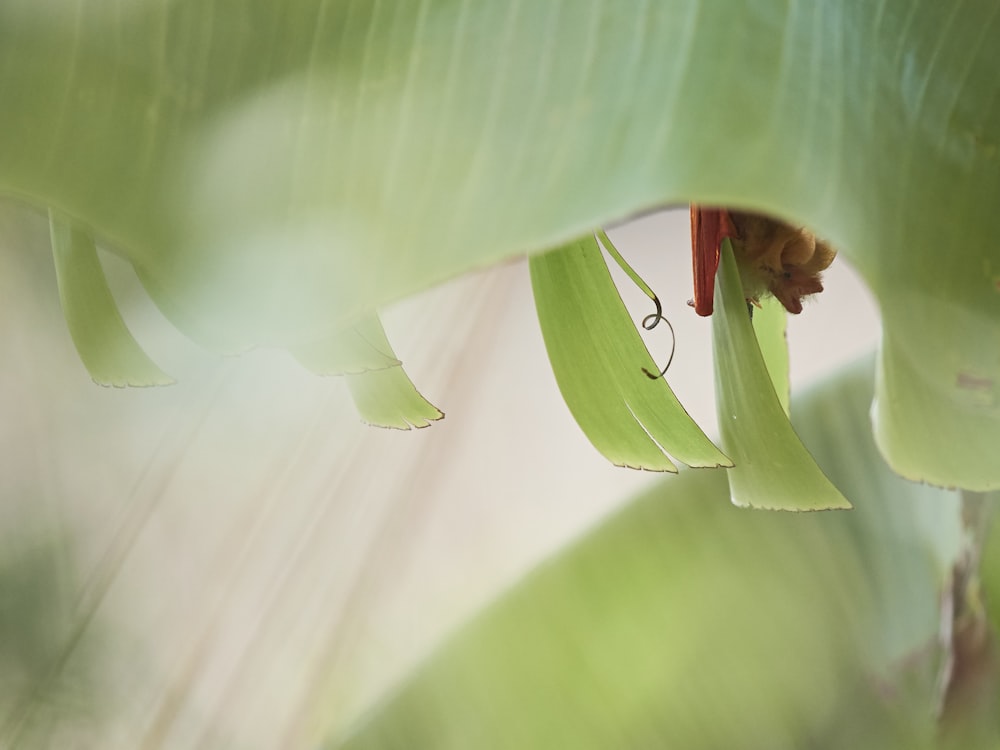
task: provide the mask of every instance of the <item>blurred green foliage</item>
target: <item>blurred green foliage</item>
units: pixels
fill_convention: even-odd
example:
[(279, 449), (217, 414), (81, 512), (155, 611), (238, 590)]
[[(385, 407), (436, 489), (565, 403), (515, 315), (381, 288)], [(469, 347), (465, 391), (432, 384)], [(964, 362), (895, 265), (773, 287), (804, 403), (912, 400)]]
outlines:
[[(82, 741), (89, 735), (88, 728), (100, 724), (102, 708), (100, 638), (99, 631), (91, 630), (85, 642), (80, 640), (81, 624), (76, 607), (76, 582), (69, 561), (67, 539), (51, 534), (36, 534), (30, 529), (37, 526), (37, 520), (22, 517), (19, 524), (6, 529), (0, 551), (0, 744), (4, 747), (45, 747), (60, 736), (73, 736)], [(8, 512), (10, 498), (5, 498)]]
[(330, 745), (346, 748), (598, 748), (623, 747), (746, 748), (917, 748), (935, 745), (939, 677), (945, 655), (938, 642), (942, 602), (961, 543), (958, 494), (909, 483), (893, 475), (876, 456), (867, 417), (873, 366), (869, 359), (792, 406), (796, 424), (817, 461), (855, 503), (855, 511), (833, 514), (750, 513), (730, 506), (725, 478), (718, 472), (686, 471), (679, 479), (667, 481), (540, 568), (456, 635), (347, 741)]

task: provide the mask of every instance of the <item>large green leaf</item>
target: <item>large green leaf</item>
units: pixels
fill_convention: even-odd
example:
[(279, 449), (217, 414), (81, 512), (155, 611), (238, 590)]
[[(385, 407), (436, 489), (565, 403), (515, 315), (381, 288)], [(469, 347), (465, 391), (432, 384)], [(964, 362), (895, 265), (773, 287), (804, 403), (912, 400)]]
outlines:
[[(721, 0), (626, 1), (611, 3), (294, 0), (178, 0), (168, 3), (47, 3), (7, 0), (0, 7), (0, 191), (67, 214), (132, 261), (157, 303), (188, 335), (226, 350), (323, 340), (362, 312), (475, 266), (556, 245), (613, 219), (660, 204), (692, 200), (766, 210), (811, 225), (860, 269), (880, 301), (886, 329), (877, 412), (880, 444), (895, 466), (914, 478), (986, 488), (1000, 485), (1000, 463), (988, 459), (999, 435), (1000, 255), (992, 231), (1000, 185), (1000, 84), (991, 42), (1000, 35), (1000, 11), (994, 0), (905, 0), (735, 4)], [(911, 420), (914, 406), (935, 417), (934, 430)]]
[(729, 505), (724, 473), (683, 472), (541, 567), (453, 638), (345, 742), (330, 745), (348, 748), (610, 748), (614, 747), (753, 748), (929, 748), (941, 655), (937, 647), (941, 596), (962, 542), (957, 494), (906, 482), (890, 472), (875, 454), (868, 424), (872, 363), (868, 360), (795, 407), (799, 430), (825, 470), (858, 501), (854, 512), (839, 514), (748, 514)]

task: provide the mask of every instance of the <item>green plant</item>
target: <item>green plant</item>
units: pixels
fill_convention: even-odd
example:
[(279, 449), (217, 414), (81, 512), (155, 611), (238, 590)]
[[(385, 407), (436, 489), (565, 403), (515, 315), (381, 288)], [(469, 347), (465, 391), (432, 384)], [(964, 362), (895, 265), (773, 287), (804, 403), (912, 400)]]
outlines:
[[(72, 8), (9, 0), (0, 9), (0, 83), (5, 116), (0, 131), (0, 192), (49, 211), (63, 306), (82, 357), (96, 379), (110, 384), (163, 382), (169, 378), (147, 358), (120, 321), (97, 262), (97, 243), (127, 259), (162, 312), (190, 338), (226, 354), (258, 345), (283, 347), (317, 373), (347, 372), (364, 417), (397, 426), (425, 425), (441, 415), (412, 388), (375, 315), (379, 307), (483, 264), (531, 253), (542, 321), (574, 320), (591, 302), (605, 324), (618, 301), (575, 297), (566, 279), (583, 272), (574, 259), (595, 228), (656, 206), (692, 201), (762, 210), (808, 225), (829, 239), (864, 277), (879, 301), (884, 333), (874, 372), (874, 434), (879, 450), (902, 477), (984, 493), (999, 486), (1000, 261), (991, 232), (999, 191), (1000, 99), (991, 42), (1000, 25), (993, 3), (886, 0), (875, 8), (860, 0), (798, 4), (770, 0), (739, 8), (712, 0), (599, 4), (476, 2), (251, 2), (93, 3)], [(562, 390), (593, 440), (622, 463), (669, 467), (634, 428), (623, 443), (610, 420), (587, 418), (619, 396), (582, 378)], [(718, 392), (745, 406), (770, 387), (758, 367), (749, 385), (717, 371)], [(694, 465), (727, 463), (691, 429), (673, 456)], [(672, 435), (682, 422), (663, 383), (644, 409)], [(933, 590), (946, 586), (953, 562), (975, 584), (976, 544), (965, 561), (954, 550), (925, 582)], [(738, 478), (754, 437), (722, 432)], [(588, 345), (598, 357), (623, 328), (610, 326)], [(769, 506), (766, 470), (750, 489), (754, 505)], [(975, 611), (974, 585), (957, 597), (959, 614)], [(568, 348), (583, 342), (565, 324), (554, 339)], [(732, 348), (753, 343), (744, 325)], [(824, 519), (805, 522), (823, 528), (846, 522)]]

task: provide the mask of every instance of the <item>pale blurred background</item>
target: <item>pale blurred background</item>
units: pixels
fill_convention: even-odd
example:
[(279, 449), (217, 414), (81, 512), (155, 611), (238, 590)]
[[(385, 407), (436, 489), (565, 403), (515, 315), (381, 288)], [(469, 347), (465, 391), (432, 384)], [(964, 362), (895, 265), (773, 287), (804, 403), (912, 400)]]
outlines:
[[(561, 400), (545, 355), (523, 260), (468, 275), (385, 310), (386, 330), (413, 381), (448, 417), (428, 429), (406, 433), (360, 425), (343, 382), (307, 373), (282, 351), (261, 350), (222, 359), (186, 341), (151, 305), (127, 264), (111, 254), (101, 255), (124, 316), (139, 343), (179, 383), (167, 388), (118, 390), (94, 386), (77, 356), (62, 319), (44, 217), (14, 204), (0, 204), (0, 383), (4, 407), (0, 580), (3, 605), (4, 667), (0, 739), (46, 732), (82, 740), (80, 747), (293, 747), (320, 727), (342, 727), (381, 695), (450, 630), (543, 558), (654, 483), (671, 478), (612, 467), (589, 445)], [(691, 293), (687, 210), (659, 212), (611, 229), (611, 238), (660, 297), (676, 332), (677, 350), (667, 379), (695, 419), (714, 434), (710, 325), (685, 305)], [(870, 294), (842, 260), (826, 274), (826, 291), (788, 325), (793, 391), (877, 344), (877, 313)], [(653, 310), (648, 300), (615, 272), (636, 321)], [(670, 334), (663, 327), (645, 336), (657, 362), (670, 352)]]

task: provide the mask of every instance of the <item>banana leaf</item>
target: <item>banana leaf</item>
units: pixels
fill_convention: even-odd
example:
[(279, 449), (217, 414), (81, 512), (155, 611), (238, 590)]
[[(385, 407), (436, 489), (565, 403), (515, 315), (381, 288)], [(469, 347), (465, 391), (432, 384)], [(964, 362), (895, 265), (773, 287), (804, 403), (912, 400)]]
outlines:
[(329, 740), (326, 747), (348, 750), (406, 748), (684, 747), (689, 748), (917, 748), (934, 746), (938, 680), (947, 655), (939, 644), (942, 598), (962, 543), (958, 493), (906, 482), (893, 474), (875, 453), (867, 420), (873, 362), (868, 358), (793, 405), (797, 429), (823, 469), (857, 501), (854, 511), (837, 514), (758, 514), (731, 507), (723, 473), (691, 470), (665, 481), (540, 566), (455, 634), (350, 734)]
[(0, 193), (66, 217), (131, 262), (157, 304), (188, 336), (224, 351), (325, 340), (373, 309), (475, 267), (566, 243), (608, 222), (660, 205), (692, 201), (766, 211), (813, 227), (862, 273), (878, 299), (885, 327), (877, 374), (874, 417), (878, 444), (895, 468), (908, 478), (984, 490), (1000, 486), (1000, 463), (993, 460), (1000, 433), (1000, 255), (993, 230), (999, 186), (1000, 84), (992, 42), (1000, 33), (1000, 14), (992, 0), (953, 4), (922, 0), (798, 4), (769, 0), (736, 6), (720, 0), (625, 1), (616, 3), (386, 2), (232, 0), (71, 4), (8, 0), (0, 6)]

